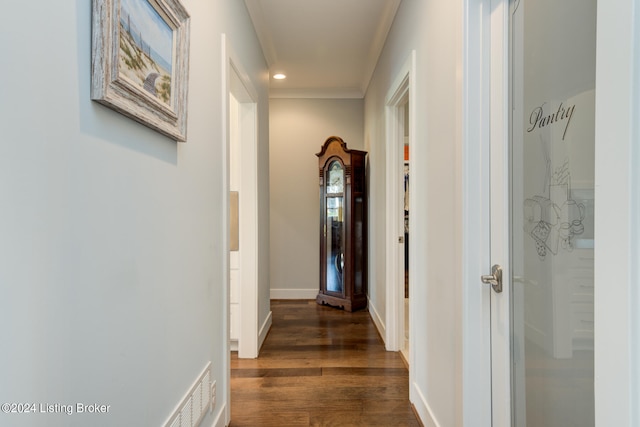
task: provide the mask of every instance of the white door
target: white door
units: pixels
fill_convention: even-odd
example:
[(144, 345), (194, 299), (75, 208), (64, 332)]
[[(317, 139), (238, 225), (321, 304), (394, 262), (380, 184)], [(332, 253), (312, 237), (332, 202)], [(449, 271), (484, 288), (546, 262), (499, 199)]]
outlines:
[(494, 426), (535, 427), (594, 426), (594, 187), (596, 24), (596, 0), (514, 0), (501, 3), (507, 13), (502, 31), (493, 34), (501, 54), (492, 59), (493, 70), (500, 70), (492, 83), (491, 188), (491, 263), (502, 266), (502, 292), (493, 291), (491, 298), (492, 352), (492, 414)]

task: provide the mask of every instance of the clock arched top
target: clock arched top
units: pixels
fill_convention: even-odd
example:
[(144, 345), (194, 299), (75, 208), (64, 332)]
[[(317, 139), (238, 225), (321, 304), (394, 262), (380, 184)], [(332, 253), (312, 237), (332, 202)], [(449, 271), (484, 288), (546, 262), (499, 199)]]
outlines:
[(320, 152), (315, 155), (319, 158), (319, 164), (322, 168), (326, 167), (329, 161), (335, 156), (340, 158), (346, 169), (347, 169), (351, 162), (351, 154), (359, 153), (366, 155), (366, 152), (359, 150), (349, 149), (345, 141), (341, 138), (337, 136), (330, 136), (322, 146)]

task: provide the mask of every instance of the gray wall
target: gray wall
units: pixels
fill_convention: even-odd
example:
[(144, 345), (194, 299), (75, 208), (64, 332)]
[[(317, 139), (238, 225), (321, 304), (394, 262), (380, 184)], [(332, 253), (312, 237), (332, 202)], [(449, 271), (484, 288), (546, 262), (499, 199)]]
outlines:
[(329, 136), (339, 136), (345, 140), (349, 148), (363, 149), (363, 99), (270, 99), (270, 171), (271, 225), (270, 229), (271, 255), (271, 298), (313, 298), (317, 295), (319, 283), (319, 205), (318, 160), (315, 155)]
[(462, 424), (462, 331), (461, 327), (462, 309), (462, 260), (461, 232), (462, 228), (461, 103), (461, 79), (457, 76), (462, 63), (460, 41), (461, 37), (462, 11), (459, 3), (440, 0), (404, 0), (400, 6), (365, 98), (365, 138), (370, 155), (370, 209), (371, 213), (370, 246), (370, 310), (386, 320), (386, 287), (385, 276), (386, 246), (392, 243), (385, 241), (385, 164), (386, 158), (385, 99), (412, 52), (416, 50), (416, 71), (411, 82), (417, 95), (409, 101), (415, 109), (416, 116), (411, 128), (414, 132), (411, 149), (411, 190), (415, 197), (411, 209), (411, 237), (415, 250), (410, 253), (411, 277), (411, 305), (417, 308), (411, 312), (411, 347), (417, 359), (411, 361), (411, 397), (425, 425), (453, 426)]
[[(112, 405), (108, 415), (0, 415), (0, 424), (16, 426), (156, 426), (164, 423), (208, 362), (212, 361), (212, 379), (217, 381), (217, 406), (204, 422), (209, 426), (222, 410), (226, 399), (228, 368), (226, 285), (223, 281), (221, 240), (223, 203), (222, 168), (221, 32), (227, 34), (260, 95), (260, 180), (268, 180), (268, 88), (266, 65), (243, 2), (232, 0), (209, 2), (182, 0), (191, 15), (191, 57), (187, 144), (178, 144), (112, 110), (90, 101), (91, 1), (54, 2), (40, 0), (4, 4), (4, 15), (10, 17), (0, 31), (0, 53), (3, 57), (0, 84), (0, 292), (0, 322), (5, 328), (0, 354), (0, 402), (72, 403), (80, 402)], [(269, 199), (261, 198), (263, 211)]]

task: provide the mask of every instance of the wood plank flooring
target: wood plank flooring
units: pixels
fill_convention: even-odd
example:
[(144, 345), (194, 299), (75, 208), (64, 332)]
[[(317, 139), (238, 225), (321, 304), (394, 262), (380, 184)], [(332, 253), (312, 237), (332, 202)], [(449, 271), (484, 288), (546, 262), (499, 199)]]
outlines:
[(231, 353), (231, 427), (259, 427), (268, 426), (287, 427), (310, 426), (420, 426), (408, 400), (408, 372), (398, 352), (387, 352), (367, 311), (351, 313), (325, 306), (306, 300), (272, 300), (273, 325), (257, 359), (237, 359), (237, 353)]

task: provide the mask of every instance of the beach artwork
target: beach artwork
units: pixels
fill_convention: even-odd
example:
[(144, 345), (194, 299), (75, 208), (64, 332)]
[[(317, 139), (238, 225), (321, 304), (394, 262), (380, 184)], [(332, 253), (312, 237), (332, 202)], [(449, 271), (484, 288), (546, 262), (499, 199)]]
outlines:
[(91, 99), (179, 142), (186, 142), (190, 30), (190, 15), (179, 0), (92, 0), (92, 40)]
[(160, 101), (171, 107), (172, 72), (174, 49), (174, 31), (148, 0), (120, 0), (119, 74), (126, 78)]

